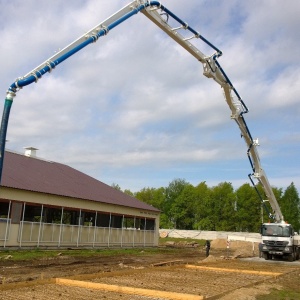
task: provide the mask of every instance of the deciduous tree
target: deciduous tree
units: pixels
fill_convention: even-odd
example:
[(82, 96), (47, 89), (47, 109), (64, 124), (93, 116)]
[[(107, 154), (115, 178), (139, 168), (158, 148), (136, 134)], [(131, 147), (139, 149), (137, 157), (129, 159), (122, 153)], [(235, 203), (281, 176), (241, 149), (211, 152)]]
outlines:
[(298, 192), (293, 182), (286, 189), (281, 199), (280, 198), (280, 203), (281, 209), (285, 219), (288, 223), (292, 224), (294, 228), (298, 233), (300, 229), (300, 201)]

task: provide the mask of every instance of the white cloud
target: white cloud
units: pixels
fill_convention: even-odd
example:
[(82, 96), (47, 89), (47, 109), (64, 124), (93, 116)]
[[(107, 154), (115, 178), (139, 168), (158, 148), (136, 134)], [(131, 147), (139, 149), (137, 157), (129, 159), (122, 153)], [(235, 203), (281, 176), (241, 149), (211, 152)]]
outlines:
[[(14, 100), (8, 132), (9, 148), (20, 151), (23, 146), (31, 145), (40, 149), (39, 154), (45, 158), (69, 164), (107, 183), (126, 181), (124, 188), (137, 188), (137, 180), (141, 187), (159, 185), (158, 180), (168, 183), (176, 176), (195, 182), (214, 178), (217, 182), (224, 173), (224, 181), (241, 181), (251, 170), (246, 157), (247, 148), (239, 135), (239, 130), (230, 118), (230, 113), (219, 86), (202, 75), (202, 65), (141, 14), (139, 13), (58, 66), (36, 83), (22, 89)], [(261, 139), (263, 145), (259, 148), (262, 160), (270, 171), (270, 183), (278, 175), (273, 168), (290, 170), (291, 164), (296, 171), (299, 166), (296, 148), (299, 135), (298, 120), (300, 103), (299, 82), (299, 31), (300, 21), (297, 14), (300, 2), (291, 0), (289, 5), (281, 1), (274, 2), (270, 0), (241, 2), (233, 0), (213, 2), (166, 0), (162, 3), (224, 52), (219, 61), (251, 111), (245, 117), (253, 136)], [(25, 1), (0, 1), (0, 33), (2, 38), (0, 84), (4, 99), (6, 89), (18, 76), (22, 76), (54, 54), (55, 49), (62, 48), (123, 7), (128, 2), (120, 1), (101, 2), (96, 0), (67, 2), (59, 0), (49, 2), (32, 0)], [(221, 162), (228, 163), (232, 171), (221, 171)], [(199, 41), (195, 43), (209, 54), (214, 53)], [(293, 172), (294, 178), (299, 178), (299, 171)], [(283, 182), (287, 181), (289, 176), (283, 175)], [(205, 163), (205, 170), (200, 167)]]

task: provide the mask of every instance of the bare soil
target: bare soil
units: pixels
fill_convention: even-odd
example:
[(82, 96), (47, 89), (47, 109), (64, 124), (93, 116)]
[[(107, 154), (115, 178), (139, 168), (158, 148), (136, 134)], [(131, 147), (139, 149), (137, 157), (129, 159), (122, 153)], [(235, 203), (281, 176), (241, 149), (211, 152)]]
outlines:
[[(63, 255), (50, 259), (17, 262), (9, 260), (0, 260), (0, 288), (1, 300), (14, 299), (18, 300), (25, 299), (55, 299), (72, 300), (93, 298), (94, 299), (145, 299), (164, 299), (144, 296), (132, 295), (76, 287), (62, 286), (49, 283), (48, 279), (65, 277), (79, 280), (164, 291), (202, 295), (210, 299), (221, 299), (225, 300), (232, 299), (255, 299), (260, 295), (269, 294), (272, 289), (284, 289), (298, 292), (300, 297), (300, 262), (266, 261), (258, 258), (257, 248), (253, 253), (253, 244), (240, 244), (229, 249), (223, 246), (222, 241), (215, 241), (212, 245), (210, 256), (206, 258), (204, 249), (182, 245), (172, 245), (172, 251), (164, 251), (154, 254), (145, 249), (138, 255), (101, 256), (101, 254), (91, 257), (74, 257)], [(188, 269), (186, 264), (196, 266), (218, 268), (218, 270)], [(258, 271), (269, 272), (271, 275), (260, 275)], [(243, 273), (243, 271), (254, 271), (251, 273)], [(283, 273), (280, 275), (272, 275), (272, 273)]]

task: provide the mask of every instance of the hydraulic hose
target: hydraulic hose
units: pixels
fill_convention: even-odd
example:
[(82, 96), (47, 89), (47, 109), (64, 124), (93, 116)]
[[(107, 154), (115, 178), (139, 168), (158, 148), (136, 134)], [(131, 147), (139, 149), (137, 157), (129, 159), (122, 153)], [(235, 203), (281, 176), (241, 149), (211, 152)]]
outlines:
[(13, 100), (14, 95), (8, 94), (5, 100), (4, 106), (2, 119), (0, 133), (0, 182), (1, 184), (2, 175), (2, 171), (3, 167), (5, 150), (6, 138), (8, 124), (10, 113), (11, 108)]

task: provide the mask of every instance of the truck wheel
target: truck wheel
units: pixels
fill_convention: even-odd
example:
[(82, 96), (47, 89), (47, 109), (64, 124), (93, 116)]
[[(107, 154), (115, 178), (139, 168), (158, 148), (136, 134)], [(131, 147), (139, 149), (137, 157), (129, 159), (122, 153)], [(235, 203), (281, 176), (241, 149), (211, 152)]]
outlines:
[(292, 254), (288, 256), (288, 260), (289, 262), (293, 262), (295, 259), (295, 253), (292, 253)]
[(265, 260), (268, 260), (272, 257), (267, 253), (263, 253), (263, 256)]

